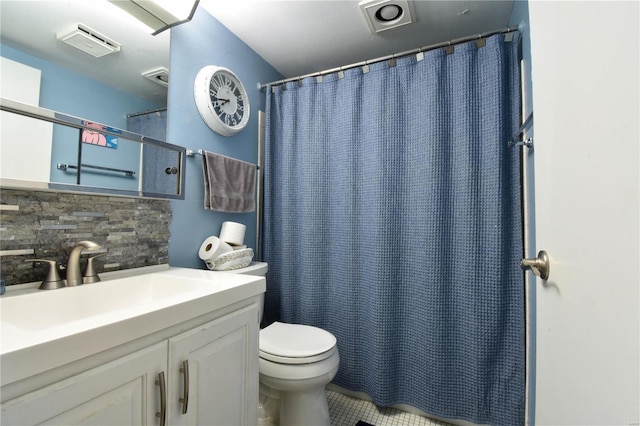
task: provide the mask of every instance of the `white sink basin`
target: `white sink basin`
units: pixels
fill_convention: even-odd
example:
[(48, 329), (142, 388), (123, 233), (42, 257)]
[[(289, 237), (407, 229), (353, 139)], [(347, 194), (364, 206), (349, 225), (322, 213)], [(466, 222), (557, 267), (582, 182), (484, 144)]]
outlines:
[(21, 379), (27, 370), (32, 374), (35, 365), (41, 372), (142, 337), (199, 316), (260, 294), (265, 291), (265, 281), (263, 277), (223, 273), (212, 273), (208, 271), (183, 268), (169, 268), (162, 271), (54, 290), (41, 290), (14, 296), (8, 294), (0, 298), (0, 349), (1, 385)]
[(194, 292), (209, 290), (212, 284), (206, 281), (189, 279), (179, 279), (163, 274), (154, 273), (139, 276), (99, 282), (94, 284), (39, 292), (21, 296), (11, 297), (2, 300), (2, 321), (25, 330), (44, 330), (106, 314), (111, 315), (132, 309), (137, 309), (146, 304), (151, 304), (155, 302), (183, 300)]

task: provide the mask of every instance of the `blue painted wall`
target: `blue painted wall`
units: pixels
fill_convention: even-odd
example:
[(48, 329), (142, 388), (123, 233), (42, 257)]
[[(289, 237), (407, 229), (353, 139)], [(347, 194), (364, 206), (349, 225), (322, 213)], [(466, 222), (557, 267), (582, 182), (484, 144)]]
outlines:
[[(106, 124), (123, 129), (127, 128), (126, 117), (128, 113), (138, 112), (165, 106), (139, 98), (47, 61), (2, 44), (0, 50), (2, 56), (25, 65), (41, 70), (40, 106), (49, 109)], [(117, 150), (83, 144), (83, 162), (91, 164), (130, 170), (138, 170), (140, 161), (139, 144), (120, 139)], [(56, 170), (57, 162), (74, 164), (77, 158), (77, 150), (78, 132), (74, 130), (54, 125), (51, 177), (51, 182), (76, 183), (76, 174)], [(82, 183), (89, 186), (103, 186), (120, 189), (137, 190), (137, 179), (118, 176), (85, 173)]]
[[(168, 142), (196, 150), (202, 149), (254, 163), (258, 162), (258, 109), (264, 110), (264, 93), (259, 91), (256, 86), (258, 82), (264, 83), (284, 78), (279, 73), (236, 36), (203, 9), (199, 8), (190, 22), (173, 28), (171, 36), (171, 72), (169, 88), (167, 138)], [(172, 201), (173, 219), (170, 226), (169, 261), (172, 266), (205, 269), (205, 265), (198, 257), (198, 251), (202, 242), (210, 235), (218, 236), (223, 221), (232, 221), (242, 223), (247, 226), (244, 244), (256, 250), (256, 213), (226, 213), (204, 210), (203, 201), (204, 188), (201, 156), (187, 158), (185, 178), (185, 200)], [(250, 122), (242, 132), (231, 137), (221, 136), (209, 129), (200, 117), (195, 104), (193, 93), (193, 83), (198, 70), (207, 65), (216, 65), (228, 68), (239, 77), (248, 93), (251, 105)]]

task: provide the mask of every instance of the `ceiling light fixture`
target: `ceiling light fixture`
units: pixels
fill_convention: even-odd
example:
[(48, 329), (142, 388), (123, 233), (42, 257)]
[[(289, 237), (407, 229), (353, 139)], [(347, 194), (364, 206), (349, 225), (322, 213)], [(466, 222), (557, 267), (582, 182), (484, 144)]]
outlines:
[(182, 0), (178, 1), (174, 0), (109, 0), (109, 2), (119, 7), (146, 25), (152, 31), (152, 35), (156, 35), (174, 26), (190, 21), (194, 14), (200, 0), (194, 0), (190, 1)]
[(360, 8), (369, 27), (372, 33), (376, 33), (412, 23), (413, 21), (409, 0), (364, 0), (359, 3)]

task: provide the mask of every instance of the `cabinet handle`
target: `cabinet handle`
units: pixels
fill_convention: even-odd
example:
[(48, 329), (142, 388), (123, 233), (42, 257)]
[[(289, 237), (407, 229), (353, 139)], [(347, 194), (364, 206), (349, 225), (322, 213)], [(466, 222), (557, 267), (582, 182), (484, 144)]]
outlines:
[(154, 383), (160, 387), (160, 412), (156, 412), (156, 417), (160, 418), (159, 426), (165, 426), (166, 422), (166, 389), (165, 376), (164, 372), (158, 373), (158, 379)]
[(179, 398), (179, 402), (183, 403), (182, 414), (186, 414), (188, 409), (189, 393), (189, 367), (188, 360), (184, 360), (180, 369), (180, 371), (183, 375), (183, 398)]

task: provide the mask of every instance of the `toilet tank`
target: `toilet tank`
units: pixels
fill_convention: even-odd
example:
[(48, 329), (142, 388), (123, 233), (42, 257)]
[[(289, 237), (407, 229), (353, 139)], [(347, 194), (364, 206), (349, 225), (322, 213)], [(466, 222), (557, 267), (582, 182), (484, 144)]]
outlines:
[(265, 277), (268, 270), (268, 263), (264, 262), (252, 262), (249, 266), (242, 268), (232, 270), (222, 271), (225, 272), (236, 273), (248, 275), (260, 276)]
[[(252, 262), (249, 266), (242, 268), (235, 269), (231, 270), (219, 271), (222, 272), (233, 273), (249, 275), (265, 277), (268, 271), (268, 263), (264, 262)], [(262, 322), (263, 313), (264, 305), (264, 298), (265, 294), (261, 293), (259, 297), (260, 298), (259, 311), (259, 323)]]

